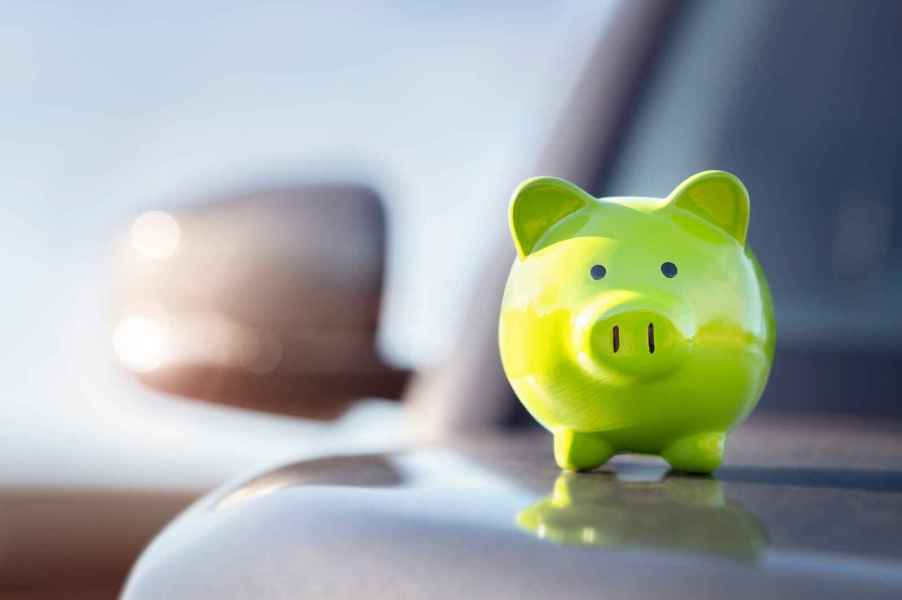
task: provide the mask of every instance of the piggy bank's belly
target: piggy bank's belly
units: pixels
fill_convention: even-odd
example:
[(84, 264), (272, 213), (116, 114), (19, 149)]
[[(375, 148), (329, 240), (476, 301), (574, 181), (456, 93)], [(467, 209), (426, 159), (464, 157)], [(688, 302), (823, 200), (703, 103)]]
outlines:
[(658, 452), (672, 440), (692, 432), (727, 431), (744, 418), (755, 406), (766, 382), (770, 363), (764, 340), (711, 327), (701, 329), (698, 336), (692, 340), (689, 355), (679, 368), (655, 378), (632, 377), (604, 369), (587, 369), (568, 345), (567, 311), (537, 315), (528, 310), (503, 310), (499, 331), (503, 366), (517, 396), (536, 420), (553, 432), (563, 428), (586, 432), (606, 432), (606, 437), (618, 446), (637, 452)]

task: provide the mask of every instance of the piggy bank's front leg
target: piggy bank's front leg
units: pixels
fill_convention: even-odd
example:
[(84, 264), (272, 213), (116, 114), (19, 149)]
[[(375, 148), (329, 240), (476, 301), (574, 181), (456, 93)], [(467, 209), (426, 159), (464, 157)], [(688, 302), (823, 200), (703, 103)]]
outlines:
[(583, 471), (595, 469), (608, 461), (615, 452), (611, 445), (602, 438), (600, 434), (579, 432), (568, 429), (561, 429), (554, 434), (554, 453), (556, 462), (561, 469), (572, 471)]
[(674, 470), (700, 474), (710, 474), (719, 467), (722, 461), (724, 450), (725, 434), (721, 432), (708, 432), (691, 435), (681, 438), (672, 443), (661, 455), (671, 466)]

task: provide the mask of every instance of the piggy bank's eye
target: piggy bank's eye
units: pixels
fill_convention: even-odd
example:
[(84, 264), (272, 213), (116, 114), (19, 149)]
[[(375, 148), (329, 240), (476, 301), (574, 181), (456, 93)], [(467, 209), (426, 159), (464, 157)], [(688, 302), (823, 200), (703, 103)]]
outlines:
[(595, 280), (599, 280), (605, 277), (606, 273), (606, 269), (602, 264), (593, 265), (590, 271), (591, 277)]
[(661, 264), (661, 271), (666, 277), (671, 278), (675, 277), (678, 272), (677, 266), (672, 262), (667, 261)]

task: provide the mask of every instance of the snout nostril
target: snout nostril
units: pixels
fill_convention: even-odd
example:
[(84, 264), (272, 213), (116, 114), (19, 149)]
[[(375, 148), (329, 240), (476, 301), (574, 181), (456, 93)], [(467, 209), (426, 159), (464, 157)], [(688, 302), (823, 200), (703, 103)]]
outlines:
[(616, 325), (613, 327), (612, 334), (613, 352), (616, 353), (619, 351), (620, 343), (619, 326)]
[(654, 329), (654, 325), (651, 323), (649, 323), (647, 332), (648, 340), (648, 346), (650, 354), (653, 354), (655, 350)]

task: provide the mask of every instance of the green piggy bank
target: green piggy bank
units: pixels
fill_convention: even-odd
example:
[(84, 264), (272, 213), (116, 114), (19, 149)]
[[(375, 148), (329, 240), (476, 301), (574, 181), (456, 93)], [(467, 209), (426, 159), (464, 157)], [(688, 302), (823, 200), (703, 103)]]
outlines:
[(720, 171), (706, 171), (686, 179), (667, 198), (621, 197), (596, 199), (570, 182), (546, 176), (527, 180), (516, 189), (509, 207), (509, 225), (518, 255), (508, 278), (500, 314), (499, 339), (503, 368), (519, 399), (536, 420), (553, 433), (555, 462), (565, 470), (592, 470), (620, 452), (660, 455), (677, 471), (708, 474), (721, 464), (727, 434), (753, 410), (765, 386), (773, 359), (775, 330), (771, 297), (762, 268), (746, 245), (750, 206), (745, 186), (733, 175)]

